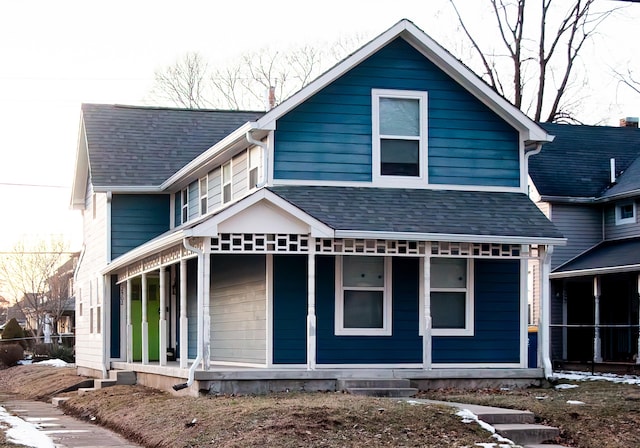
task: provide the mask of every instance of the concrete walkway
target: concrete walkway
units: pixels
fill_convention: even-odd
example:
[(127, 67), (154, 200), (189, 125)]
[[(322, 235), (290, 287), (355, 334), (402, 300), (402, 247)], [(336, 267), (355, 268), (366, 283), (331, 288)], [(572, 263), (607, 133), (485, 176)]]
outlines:
[(0, 396), (0, 406), (4, 407), (8, 412), (32, 424), (41, 432), (47, 435), (53, 442), (57, 448), (105, 448), (109, 447), (132, 448), (140, 448), (140, 445), (128, 441), (114, 432), (90, 422), (78, 419), (64, 414), (61, 409), (54, 407), (51, 403), (36, 401), (19, 400), (12, 397)]

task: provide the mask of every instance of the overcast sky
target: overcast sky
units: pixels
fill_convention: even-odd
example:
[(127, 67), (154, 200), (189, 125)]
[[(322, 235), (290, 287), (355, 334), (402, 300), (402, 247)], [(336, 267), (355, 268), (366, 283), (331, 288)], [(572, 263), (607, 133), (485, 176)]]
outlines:
[[(212, 63), (221, 63), (243, 52), (267, 45), (283, 47), (292, 43), (331, 41), (342, 35), (362, 33), (372, 36), (384, 31), (402, 18), (408, 18), (445, 46), (454, 39), (455, 22), (449, 17), (444, 0), (345, 1), (327, 0), (314, 3), (295, 1), (253, 1), (228, 2), (185, 0), (171, 2), (155, 0), (63, 1), (0, 0), (0, 205), (3, 210), (0, 221), (0, 250), (8, 250), (19, 239), (62, 234), (77, 251), (81, 245), (80, 214), (68, 210), (78, 132), (80, 106), (81, 102), (143, 104), (152, 85), (154, 71), (173, 62), (187, 51), (199, 51)], [(617, 87), (608, 75), (608, 65), (626, 66), (637, 53), (638, 5), (634, 5), (603, 29), (595, 47), (589, 47), (580, 69), (595, 73), (598, 90), (584, 106), (594, 112), (593, 120), (614, 126), (620, 117), (640, 115), (640, 96)], [(478, 0), (460, 2), (470, 8), (477, 4)], [(603, 0), (602, 4), (620, 4)]]

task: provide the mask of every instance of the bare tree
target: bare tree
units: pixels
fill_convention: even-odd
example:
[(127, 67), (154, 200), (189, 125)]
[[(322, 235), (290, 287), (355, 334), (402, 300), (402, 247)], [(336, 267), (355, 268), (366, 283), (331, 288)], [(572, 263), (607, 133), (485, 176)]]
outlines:
[[(495, 27), (483, 24), (483, 31), (494, 28), (498, 35), (495, 40), (506, 53), (486, 50), (479, 41), (480, 33), (471, 30), (470, 24), (454, 0), (449, 0), (461, 27), (482, 67), (480, 74), (497, 92), (511, 100), (515, 105), (537, 121), (577, 121), (574, 111), (575, 101), (566, 99), (572, 82), (579, 83), (574, 74), (577, 60), (585, 44), (595, 33), (599, 25), (617, 9), (596, 10), (594, 6), (595, 0), (574, 0), (570, 3), (565, 1), (542, 0), (532, 3), (525, 0), (488, 0)], [(510, 82), (503, 82), (504, 72), (509, 73)], [(505, 58), (511, 67), (511, 71), (505, 71)], [(529, 23), (535, 23), (530, 28)]]
[(640, 95), (640, 80), (631, 68), (627, 68), (626, 73), (624, 73), (614, 68), (610, 68), (613, 72), (615, 77), (618, 81), (620, 83), (625, 85)]
[(68, 253), (64, 241), (53, 239), (49, 241), (40, 241), (31, 246), (27, 246), (24, 242), (17, 243), (12, 253), (4, 254), (0, 261), (0, 277), (16, 299), (16, 305), (30, 323), (33, 336), (38, 338), (42, 336), (43, 328), (43, 321), (46, 313), (50, 313), (55, 308), (60, 308), (60, 304), (56, 303), (62, 298), (57, 292), (52, 296), (51, 279), (55, 278), (56, 270), (66, 259)]
[(207, 64), (203, 59), (201, 55), (197, 53), (187, 53), (174, 64), (164, 68), (155, 72), (155, 87), (152, 92), (152, 96), (156, 97), (162, 101), (167, 101), (177, 106), (188, 108), (203, 108), (209, 105), (206, 89), (208, 69)]

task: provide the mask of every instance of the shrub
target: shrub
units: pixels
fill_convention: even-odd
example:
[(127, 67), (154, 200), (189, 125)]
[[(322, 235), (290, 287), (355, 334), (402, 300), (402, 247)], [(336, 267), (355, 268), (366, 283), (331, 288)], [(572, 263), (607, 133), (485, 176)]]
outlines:
[(18, 362), (24, 358), (24, 351), (22, 347), (18, 344), (8, 344), (0, 346), (0, 361), (4, 366), (9, 367), (15, 366)]
[[(25, 334), (24, 331), (15, 318), (13, 318), (6, 324), (2, 334), (2, 339), (7, 340), (24, 338)], [(20, 345), (23, 349), (26, 348), (26, 340), (15, 341), (15, 343)]]
[[(40, 360), (51, 359), (60, 359), (68, 363), (74, 363), (75, 361), (73, 350), (72, 348), (57, 344), (51, 344), (39, 343), (34, 346), (34, 357), (36, 358), (40, 358)], [(38, 361), (35, 358), (34, 362)]]

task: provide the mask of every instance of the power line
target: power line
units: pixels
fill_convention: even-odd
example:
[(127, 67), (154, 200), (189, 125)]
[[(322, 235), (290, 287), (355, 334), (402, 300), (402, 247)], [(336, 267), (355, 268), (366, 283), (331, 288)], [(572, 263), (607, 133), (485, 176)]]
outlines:
[(53, 188), (70, 189), (70, 186), (56, 185), (38, 184), (18, 183), (0, 182), (0, 186), (10, 186), (27, 187), (48, 188)]

